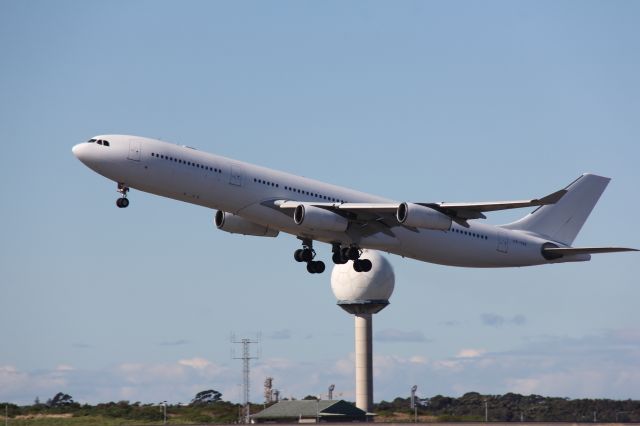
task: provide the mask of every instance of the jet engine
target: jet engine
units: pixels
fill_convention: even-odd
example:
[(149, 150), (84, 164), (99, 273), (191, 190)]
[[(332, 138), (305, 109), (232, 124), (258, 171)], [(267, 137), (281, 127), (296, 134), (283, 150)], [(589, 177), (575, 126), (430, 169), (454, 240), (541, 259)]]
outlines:
[(294, 211), (294, 222), (297, 224), (309, 229), (327, 231), (343, 232), (348, 228), (348, 220), (342, 216), (325, 209), (309, 205), (299, 204)]
[(397, 220), (402, 224), (407, 226), (437, 230), (447, 230), (451, 227), (452, 220), (450, 217), (434, 209), (416, 204), (404, 202), (400, 204), (397, 210), (396, 215)]
[(279, 233), (279, 231), (272, 229), (267, 226), (261, 225), (247, 220), (234, 214), (218, 210), (215, 216), (215, 224), (218, 229), (231, 233), (245, 235), (269, 237), (276, 237)]

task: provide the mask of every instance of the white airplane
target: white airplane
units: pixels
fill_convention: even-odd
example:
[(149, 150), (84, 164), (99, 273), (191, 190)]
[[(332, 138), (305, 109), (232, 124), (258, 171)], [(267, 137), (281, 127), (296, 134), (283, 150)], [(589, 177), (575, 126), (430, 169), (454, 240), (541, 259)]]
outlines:
[[(333, 262), (339, 265), (351, 260), (356, 271), (365, 273), (373, 267), (368, 259), (359, 259), (363, 249), (374, 249), (437, 264), (466, 267), (514, 267), (590, 260), (592, 253), (632, 251), (636, 249), (617, 247), (571, 247), (572, 243), (610, 180), (593, 174), (584, 174), (563, 189), (541, 198), (517, 201), (460, 203), (436, 202), (399, 202), (337, 186), (153, 139), (126, 135), (100, 135), (72, 147), (73, 154), (90, 169), (116, 182), (120, 196), (115, 204), (122, 209), (129, 205), (128, 192), (131, 188), (217, 210), (214, 223), (220, 230), (245, 235), (276, 237), (280, 231), (294, 235), (302, 241), (302, 248), (295, 251), (294, 257), (297, 262), (305, 262), (309, 273), (322, 273), (325, 269), (325, 263), (314, 259), (313, 240), (332, 244)], [(499, 226), (485, 224), (477, 219), (486, 219), (485, 212), (536, 206), (535, 210), (516, 222)]]

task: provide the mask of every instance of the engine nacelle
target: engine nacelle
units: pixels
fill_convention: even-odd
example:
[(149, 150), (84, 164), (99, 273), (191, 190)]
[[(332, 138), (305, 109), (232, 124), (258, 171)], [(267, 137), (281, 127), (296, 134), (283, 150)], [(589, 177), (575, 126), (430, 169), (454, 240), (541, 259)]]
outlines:
[(396, 213), (396, 217), (399, 222), (404, 225), (419, 228), (423, 228), (437, 230), (446, 230), (450, 229), (453, 220), (448, 216), (434, 209), (416, 204), (408, 203), (405, 202), (399, 205)]
[(299, 225), (309, 229), (316, 230), (342, 232), (346, 230), (348, 226), (348, 220), (342, 216), (325, 209), (309, 205), (299, 204), (294, 211), (294, 222)]
[(215, 216), (215, 224), (218, 229), (231, 233), (245, 235), (271, 237), (276, 237), (280, 231), (272, 229), (267, 226), (261, 225), (247, 220), (234, 214), (218, 210)]

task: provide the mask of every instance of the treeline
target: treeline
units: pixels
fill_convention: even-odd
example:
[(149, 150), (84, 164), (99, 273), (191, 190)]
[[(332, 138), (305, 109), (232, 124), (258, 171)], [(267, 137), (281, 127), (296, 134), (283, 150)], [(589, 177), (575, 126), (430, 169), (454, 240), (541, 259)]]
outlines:
[[(526, 396), (512, 393), (501, 395), (482, 395), (473, 391), (457, 398), (438, 395), (431, 398), (418, 400), (416, 405), (418, 417), (431, 418), (440, 421), (484, 421), (485, 417), (490, 422), (595, 422), (640, 422), (640, 400), (574, 399), (533, 395)], [(383, 401), (375, 405), (375, 411), (380, 417), (395, 416), (400, 412), (412, 416), (416, 413), (410, 409), (410, 398), (396, 398), (391, 402)]]
[[(410, 409), (410, 398), (397, 398), (390, 402), (385, 401), (375, 404), (373, 410), (377, 415), (376, 421), (411, 421), (416, 413), (420, 421), (484, 421), (485, 417), (490, 422), (589, 422), (614, 423), (640, 422), (640, 401), (635, 400), (575, 399), (530, 395), (526, 396), (510, 393), (503, 395), (482, 395), (473, 391), (457, 398), (438, 395), (430, 398), (416, 400), (416, 411)], [(209, 423), (226, 424), (237, 423), (242, 411), (241, 405), (222, 400), (222, 394), (214, 390), (206, 390), (198, 393), (188, 405), (152, 404), (125, 401), (102, 403), (96, 405), (78, 404), (69, 394), (59, 393), (42, 404), (38, 399), (31, 405), (22, 406), (0, 403), (0, 408), (8, 406), (8, 417), (65, 414), (75, 417), (100, 417), (133, 421), (137, 423), (163, 423), (165, 416), (169, 423)], [(250, 413), (257, 413), (265, 407), (261, 404), (252, 404)]]
[(57, 415), (64, 414), (74, 417), (100, 417), (133, 421), (137, 423), (163, 423), (165, 418), (170, 422), (175, 421), (179, 423), (215, 423), (222, 424), (237, 423), (241, 405), (221, 400), (222, 394), (214, 390), (201, 391), (189, 404), (147, 404), (125, 401), (102, 403), (96, 405), (82, 404), (75, 402), (69, 394), (59, 393), (42, 404), (37, 397), (32, 405), (20, 406), (8, 403), (0, 403), (3, 415), (5, 405), (10, 419), (19, 416)]

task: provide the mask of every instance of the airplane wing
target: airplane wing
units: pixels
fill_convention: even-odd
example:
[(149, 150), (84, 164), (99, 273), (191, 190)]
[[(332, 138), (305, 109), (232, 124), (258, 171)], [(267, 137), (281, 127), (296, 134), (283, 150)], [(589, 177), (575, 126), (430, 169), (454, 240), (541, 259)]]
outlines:
[[(419, 205), (431, 208), (449, 216), (457, 222), (464, 222), (469, 219), (485, 219), (483, 212), (503, 210), (527, 207), (541, 206), (555, 203), (561, 199), (567, 191), (563, 189), (538, 199), (512, 201), (457, 203), (442, 202), (438, 203), (414, 203)], [(354, 221), (367, 220), (387, 221), (394, 218), (400, 203), (333, 203), (311, 202), (306, 204), (332, 211)], [(290, 200), (274, 200), (273, 205), (281, 209), (292, 211), (302, 202)], [(393, 220), (387, 226), (398, 226), (397, 221)]]
[(616, 247), (574, 247), (565, 248), (559, 247), (549, 247), (543, 249), (543, 252), (556, 256), (565, 256), (581, 254), (589, 254), (608, 253), (617, 252), (640, 251), (632, 248)]
[(528, 207), (541, 206), (556, 203), (566, 194), (567, 190), (563, 189), (538, 199), (511, 201), (486, 202), (464, 203), (449, 203), (445, 202), (437, 203), (417, 203), (417, 204), (436, 209), (454, 218), (463, 219), (485, 219), (486, 217), (483, 212), (503, 210)]

